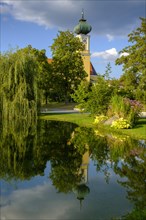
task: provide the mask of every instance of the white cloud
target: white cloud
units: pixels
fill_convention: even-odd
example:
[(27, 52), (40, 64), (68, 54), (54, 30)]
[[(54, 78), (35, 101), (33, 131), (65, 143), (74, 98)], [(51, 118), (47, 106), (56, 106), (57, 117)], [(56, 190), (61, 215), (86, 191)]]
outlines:
[(118, 57), (118, 53), (116, 49), (117, 48), (111, 48), (111, 49), (99, 52), (94, 52), (91, 56), (93, 57), (97, 57), (102, 59), (111, 61), (116, 59)]
[[(53, 187), (53, 186), (48, 185), (48, 183), (44, 183), (43, 185), (39, 185), (33, 188), (16, 190), (6, 199), (8, 200), (5, 199), (5, 203), (1, 208), (1, 215), (2, 219), (46, 219), (46, 216), (49, 216), (49, 219), (63, 219), (62, 216), (66, 216), (66, 211), (72, 209), (75, 205), (76, 207), (76, 202), (75, 198), (73, 201), (75, 202), (70, 202), (70, 200), (62, 194), (58, 195)], [(4, 198), (2, 198), (2, 202), (3, 200)]]
[(10, 13), (10, 6), (9, 6), (6, 4), (0, 4), (0, 14), (5, 14)]
[(114, 36), (110, 34), (106, 34), (106, 36), (109, 42), (111, 42), (114, 38)]
[[(1, 13), (10, 13), (15, 19), (23, 21), (32, 22), (43, 26), (47, 28), (54, 27), (65, 29), (69, 29), (73, 30), (74, 26), (78, 23), (78, 20), (81, 16), (81, 11), (83, 7), (85, 10), (85, 17), (92, 26), (92, 32), (100, 34), (98, 35), (103, 35), (107, 37), (109, 41), (113, 40), (113, 35), (126, 36), (133, 28), (133, 27), (139, 19), (139, 17), (145, 17), (145, 12), (144, 1), (140, 1), (136, 3), (132, 1), (119, 1), (121, 0), (113, 1), (85, 1), (63, 0), (58, 1), (56, 0), (52, 1), (30, 0), (24, 1), (26, 0), (1, 0)], [(122, 15), (124, 10), (124, 16)]]
[(130, 55), (128, 54), (130, 53), (124, 52), (122, 53), (121, 53), (119, 57), (126, 56)]
[(34, 1), (32, 0), (28, 1), (18, 0), (20, 1), (10, 0), (2, 0), (5, 4), (4, 4), (6, 9), (11, 8), (10, 13), (15, 19), (22, 21), (32, 22), (42, 26), (45, 26), (45, 28), (49, 28), (57, 26), (62, 28), (65, 27), (68, 22), (67, 15), (69, 19), (71, 15), (73, 16), (77, 6), (70, 1), (71, 0), (65, 1), (38, 1)]

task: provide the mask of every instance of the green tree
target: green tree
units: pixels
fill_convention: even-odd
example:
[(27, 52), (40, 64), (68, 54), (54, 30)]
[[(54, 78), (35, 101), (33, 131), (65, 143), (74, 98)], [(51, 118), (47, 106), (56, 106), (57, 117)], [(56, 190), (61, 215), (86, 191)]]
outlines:
[(91, 86), (89, 82), (85, 81), (83, 81), (77, 86), (79, 87), (75, 90), (74, 94), (71, 95), (73, 96), (71, 96), (76, 103), (78, 103), (78, 105), (76, 107), (82, 110), (83, 109), (85, 108), (87, 100), (88, 100), (88, 98), (90, 87)]
[(60, 31), (51, 47), (53, 59), (52, 66), (53, 70), (53, 74), (52, 79), (54, 79), (55, 91), (56, 92), (58, 96), (62, 96), (60, 97), (67, 102), (70, 98), (70, 96), (80, 83), (86, 76), (87, 75), (84, 69), (82, 57), (80, 51), (82, 51), (84, 48), (83, 44), (82, 44), (78, 38), (74, 36), (74, 34), (68, 31), (62, 32), (64, 31)]
[(110, 76), (112, 72), (112, 68), (110, 62), (109, 62), (106, 67), (105, 74), (103, 75), (106, 80), (109, 80), (110, 78)]
[(47, 105), (48, 98), (50, 95), (52, 88), (52, 71), (51, 64), (49, 64), (47, 59), (46, 52), (44, 49), (40, 50), (37, 49), (32, 47), (31, 45), (28, 45), (28, 47), (22, 49), (23, 52), (27, 54), (31, 54), (35, 58), (37, 66), (37, 81), (38, 91), (39, 89), (38, 95), (42, 97), (38, 97), (41, 99), (45, 98), (45, 102)]
[(45, 50), (40, 51), (34, 48), (29, 45), (28, 47), (14, 51), (9, 51), (5, 53), (0, 55), (0, 61), (1, 59), (0, 66), (0, 113), (1, 117), (6, 118), (23, 118), (27, 119), (36, 116), (38, 109), (39, 103), (41, 98), (41, 94), (47, 98), (49, 91), (51, 79), (51, 68), (48, 63), (47, 58), (45, 54)]
[(111, 85), (107, 80), (105, 80), (103, 76), (98, 76), (97, 78), (97, 82), (93, 84), (90, 84), (83, 81), (78, 87), (78, 88), (72, 96), (74, 100), (74, 101), (78, 103), (77, 107), (78, 107), (84, 111), (85, 112), (89, 112), (94, 115), (106, 114), (107, 112), (108, 106), (110, 102), (111, 97), (115, 90), (115, 85)]
[(128, 35), (129, 39), (130, 40), (128, 40), (131, 44), (120, 51), (121, 56), (116, 60), (116, 64), (119, 65), (123, 64), (123, 69), (124, 73), (121, 78), (122, 83), (125, 88), (125, 90), (128, 90), (132, 92), (134, 96), (134, 98), (137, 98), (144, 102), (146, 101), (146, 50), (146, 18), (140, 18), (141, 20), (141, 26)]
[(105, 114), (107, 113), (108, 106), (112, 95), (113, 89), (113, 88), (102, 76), (98, 76), (98, 78), (97, 83), (93, 84), (89, 93), (88, 98), (86, 105), (86, 109), (84, 109), (94, 115)]
[(37, 65), (35, 57), (28, 53), (26, 54), (24, 50), (19, 50), (13, 53), (11, 52), (8, 52), (0, 56), (1, 61), (0, 64), (0, 88), (1, 110), (1, 114), (3, 118), (11, 119), (20, 117), (29, 119), (33, 116), (34, 117), (36, 117), (37, 109), (37, 82), (36, 78), (37, 72)]

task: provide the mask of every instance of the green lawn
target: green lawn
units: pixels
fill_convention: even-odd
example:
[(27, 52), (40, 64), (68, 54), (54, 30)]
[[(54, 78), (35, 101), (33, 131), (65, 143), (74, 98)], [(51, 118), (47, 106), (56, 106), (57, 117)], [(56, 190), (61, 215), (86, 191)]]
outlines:
[[(72, 114), (47, 114), (43, 115), (43, 114), (39, 116), (40, 119), (49, 120), (65, 121), (75, 123), (79, 125), (79, 126), (90, 127), (94, 127), (95, 129), (96, 125), (92, 122), (94, 122), (94, 117), (90, 116), (89, 114), (81, 113), (74, 113)], [(128, 135), (136, 139), (146, 139), (146, 119), (140, 119), (138, 123), (135, 128), (131, 129), (116, 129), (116, 130), (108, 126), (101, 126), (103, 127), (97, 129), (101, 130), (100, 129), (104, 131), (104, 132), (111, 133), (115, 132), (115, 133)]]
[(126, 134), (139, 139), (146, 139), (146, 118), (144, 119), (140, 119), (138, 123), (134, 128), (130, 129), (122, 129), (122, 133)]
[(95, 126), (93, 125), (94, 119), (94, 118), (85, 113), (73, 113), (71, 114), (46, 114), (39, 116), (40, 119), (49, 120), (64, 121), (71, 122), (79, 125), (80, 126), (91, 127)]

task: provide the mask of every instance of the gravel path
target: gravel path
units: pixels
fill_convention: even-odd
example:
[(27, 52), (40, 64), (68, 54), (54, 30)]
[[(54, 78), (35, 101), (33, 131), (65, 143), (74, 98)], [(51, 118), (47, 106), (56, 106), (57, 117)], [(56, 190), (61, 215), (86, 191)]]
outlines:
[(40, 113), (46, 114), (49, 113), (63, 113), (61, 114), (68, 113), (80, 113), (80, 111), (76, 110), (58, 110), (60, 109), (56, 110), (51, 110), (43, 109), (43, 111), (42, 109)]
[[(46, 114), (50, 113), (54, 114), (52, 113), (56, 114), (55, 113), (57, 114), (58, 113), (62, 114), (61, 113), (63, 114), (68, 113), (82, 113), (78, 110), (69, 110), (61, 109), (63, 110), (58, 109), (54, 109), (50, 110), (46, 109), (42, 109), (40, 113)], [(141, 118), (146, 118), (146, 112), (141, 112)]]

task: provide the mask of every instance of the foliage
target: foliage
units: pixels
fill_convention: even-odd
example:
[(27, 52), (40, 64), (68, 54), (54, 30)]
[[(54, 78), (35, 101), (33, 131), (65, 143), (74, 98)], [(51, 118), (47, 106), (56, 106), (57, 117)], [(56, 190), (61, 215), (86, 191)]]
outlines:
[(126, 90), (133, 93), (134, 97), (132, 98), (137, 98), (143, 102), (144, 104), (146, 101), (146, 58), (145, 60), (146, 54), (146, 48), (145, 44), (146, 40), (146, 18), (140, 18), (141, 20), (141, 26), (128, 35), (129, 39), (130, 45), (126, 47), (121, 51), (120, 52), (121, 56), (116, 60), (116, 64), (118, 65), (123, 64), (123, 69), (124, 73), (120, 79), (125, 89)]
[(111, 116), (116, 115), (117, 117), (121, 117), (125, 118), (127, 115), (129, 111), (130, 106), (125, 104), (124, 99), (124, 98), (118, 95), (113, 95), (115, 96), (112, 96), (108, 111), (108, 115)]
[(25, 50), (21, 49), (23, 50), (19, 50), (14, 53), (9, 52), (5, 54), (1, 55), (0, 70), (0, 90), (1, 110), (2, 118), (11, 119), (19, 117), (30, 119), (32, 117), (36, 117), (37, 109), (37, 82), (36, 78), (37, 74), (37, 65), (35, 57), (28, 53), (25, 53)]
[(112, 70), (110, 62), (109, 62), (106, 67), (105, 74), (102, 76), (107, 80), (111, 79), (110, 78), (110, 76), (112, 72)]
[[(123, 118), (123, 119), (128, 121), (126, 122), (125, 120), (125, 127), (126, 125), (127, 124), (128, 128), (131, 127), (135, 126), (139, 118), (142, 107), (142, 106), (139, 101), (133, 100), (127, 99), (129, 98), (124, 98), (120, 96), (116, 95), (114, 95), (111, 99), (111, 103), (108, 110), (108, 115), (115, 115), (119, 118)], [(121, 125), (120, 124), (122, 123), (121, 119), (119, 122), (117, 121), (116, 127)], [(129, 127), (128, 125), (129, 123)], [(123, 125), (124, 127), (124, 124)]]
[(131, 127), (131, 126), (128, 121), (128, 120), (121, 118), (118, 119), (114, 121), (113, 122), (111, 126), (112, 127), (118, 129), (126, 129)]
[(88, 100), (88, 97), (90, 86), (89, 82), (85, 81), (82, 81), (78, 86), (78, 87), (71, 96), (76, 103), (79, 103), (76, 107), (82, 110), (83, 109), (85, 108), (87, 100)]
[(98, 115), (100, 116), (96, 116), (94, 122), (96, 124), (102, 123), (103, 122), (108, 119), (108, 117), (104, 115)]
[(130, 110), (127, 118), (129, 122), (130, 122), (132, 127), (134, 127), (138, 121), (138, 119), (139, 119), (142, 108), (142, 104), (138, 101), (135, 100), (125, 99), (125, 102), (130, 105)]
[(44, 97), (46, 105), (48, 101), (48, 97), (52, 96), (51, 95), (52, 87), (52, 71), (51, 64), (49, 64), (45, 53), (47, 52), (44, 50), (40, 50), (40, 51), (34, 48), (31, 48), (31, 53), (35, 55), (36, 59), (37, 64), (38, 62), (38, 67), (37, 80), (39, 93), (42, 94), (42, 101)]
[(130, 219), (135, 220), (145, 220), (146, 218), (146, 210), (144, 209), (135, 209), (133, 210), (132, 211), (132, 212), (125, 215), (125, 217), (124, 215), (122, 219), (127, 220), (132, 220)]
[(108, 106), (112, 93), (112, 88), (108, 83), (102, 76), (98, 76), (98, 78), (97, 82), (87, 87), (88, 86), (84, 83), (81, 84), (75, 92), (75, 95), (73, 96), (74, 100), (79, 102), (80, 103), (79, 106), (81, 105), (82, 109), (84, 109), (84, 112), (89, 112), (93, 115), (105, 114), (108, 108)]
[(113, 91), (112, 88), (106, 80), (104, 80), (104, 78), (100, 76), (98, 76), (98, 79), (96, 83), (92, 85), (91, 90), (89, 93), (88, 98), (86, 105), (85, 111), (89, 112), (94, 115), (105, 114), (106, 114), (108, 107), (112, 94)]
[(5, 54), (1, 54), (0, 59), (1, 59), (0, 66), (0, 111), (3, 118), (11, 119), (19, 117), (20, 118), (30, 119), (33, 115), (35, 118), (39, 109), (41, 94), (45, 95), (45, 97), (49, 90), (50, 74), (50, 67), (47, 61), (47, 58), (45, 54), (45, 50), (40, 51), (34, 48), (29, 45), (28, 47), (21, 49), (16, 50), (18, 51), (9, 51)]
[(79, 39), (74, 36), (74, 34), (68, 31), (62, 32), (64, 31), (60, 31), (51, 47), (53, 58), (52, 66), (53, 72), (52, 78), (54, 81), (54, 88), (57, 96), (66, 101), (70, 100), (70, 96), (80, 83), (86, 76), (87, 75), (84, 69), (82, 57), (80, 51), (82, 51), (84, 48), (83, 44), (81, 43)]
[(36, 49), (37, 48), (32, 48), (31, 44), (30, 46), (29, 44), (28, 47), (22, 49), (22, 50), (25, 54), (29, 54), (33, 56), (35, 58), (37, 74), (37, 81), (38, 97), (39, 95), (38, 99), (42, 99), (42, 101), (45, 97), (45, 101), (47, 105), (48, 96), (50, 95), (52, 87), (52, 70), (51, 66), (48, 62), (46, 54), (45, 55), (46, 51), (44, 49), (40, 50)]

